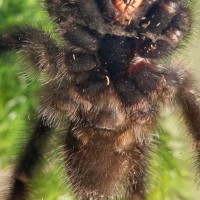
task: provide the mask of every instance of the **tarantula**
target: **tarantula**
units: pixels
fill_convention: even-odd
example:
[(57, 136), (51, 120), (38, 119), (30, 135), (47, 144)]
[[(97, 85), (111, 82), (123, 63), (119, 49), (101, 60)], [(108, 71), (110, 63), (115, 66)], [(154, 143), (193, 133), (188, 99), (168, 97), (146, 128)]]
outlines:
[[(21, 50), (32, 65), (41, 74), (45, 74), (46, 80), (40, 102), (40, 108), (38, 112), (38, 121), (33, 132), (15, 169), (13, 176), (13, 182), (6, 200), (26, 200), (28, 196), (28, 188), (27, 183), (33, 178), (34, 170), (42, 155), (43, 147), (53, 130), (66, 127), (66, 137), (64, 142), (65, 162), (66, 169), (70, 182), (77, 197), (82, 200), (100, 200), (113, 198), (119, 192), (123, 193), (123, 199), (130, 200), (142, 200), (146, 198), (146, 185), (148, 154), (162, 105), (173, 104), (180, 106), (182, 113), (192, 135), (198, 155), (200, 146), (200, 106), (197, 100), (196, 89), (189, 73), (181, 67), (174, 67), (169, 64), (160, 64), (159, 60), (168, 56), (181, 45), (181, 41), (190, 33), (192, 22), (188, 2), (183, 0), (45, 0), (45, 5), (49, 14), (58, 25), (57, 34), (61, 35), (66, 45), (59, 45), (48, 33), (36, 28), (26, 26), (0, 33), (0, 53), (11, 50)], [(200, 164), (200, 155), (196, 159)]]

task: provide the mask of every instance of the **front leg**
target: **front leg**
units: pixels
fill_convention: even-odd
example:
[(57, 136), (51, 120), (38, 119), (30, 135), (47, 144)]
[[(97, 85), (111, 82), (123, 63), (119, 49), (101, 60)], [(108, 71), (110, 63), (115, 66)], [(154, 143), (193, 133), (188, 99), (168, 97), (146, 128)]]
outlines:
[(183, 39), (187, 37), (188, 33), (190, 32), (192, 21), (190, 18), (189, 9), (182, 1), (172, 0), (162, 0), (157, 4), (151, 7), (147, 15), (142, 20), (140, 24), (141, 28), (140, 31), (141, 39), (140, 37), (141, 44), (138, 53), (141, 57), (159, 59), (164, 57), (168, 55), (171, 55), (174, 50), (181, 46)]
[[(55, 41), (46, 33), (38, 29), (32, 27), (23, 27), (16, 30), (7, 31), (0, 33), (0, 57), (5, 52), (13, 50), (18, 51), (22, 51), (25, 57), (31, 65), (35, 69), (41, 73), (47, 74), (52, 79), (61, 80), (64, 78), (68, 79), (70, 75), (86, 72), (98, 67), (98, 62), (95, 54), (81, 48), (75, 48), (71, 47), (68, 51), (67, 49), (58, 47)], [(79, 42), (81, 43), (88, 42), (87, 37)], [(70, 38), (70, 34), (74, 31), (73, 30), (69, 31), (68, 35)], [(73, 39), (77, 42), (76, 34)]]
[(27, 144), (26, 145), (22, 155), (19, 159), (17, 166), (15, 168), (13, 176), (13, 180), (11, 188), (9, 193), (6, 198), (8, 200), (26, 200), (28, 197), (28, 188), (27, 184), (32, 178), (34, 174), (35, 169), (37, 165), (41, 159), (43, 150), (48, 138), (49, 138), (51, 129), (49, 126), (45, 125), (43, 121), (40, 119), (37, 123), (31, 136)]
[(0, 55), (1, 57), (3, 53), (14, 50), (17, 51), (22, 51), (25, 55), (26, 57), (32, 65), (37, 71), (44, 72), (49, 72), (47, 73), (56, 75), (58, 71), (58, 68), (60, 57), (62, 57), (62, 54), (60, 50), (51, 36), (39, 29), (28, 26), (19, 28), (15, 29), (11, 29), (0, 33)]

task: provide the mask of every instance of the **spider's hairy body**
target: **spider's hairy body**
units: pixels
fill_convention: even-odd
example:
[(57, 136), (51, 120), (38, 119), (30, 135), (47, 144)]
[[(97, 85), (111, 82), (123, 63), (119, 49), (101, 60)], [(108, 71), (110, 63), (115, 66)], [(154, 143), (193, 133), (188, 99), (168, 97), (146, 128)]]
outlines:
[[(192, 131), (195, 141), (199, 142), (200, 129), (195, 125), (199, 123), (200, 115), (198, 111), (191, 115), (191, 110), (199, 110), (195, 95), (190, 91), (193, 86), (185, 70), (173, 67), (160, 65), (158, 60), (168, 55), (179, 46), (182, 39), (189, 34), (191, 26), (189, 10), (185, 1), (171, 0), (132, 0), (128, 1), (122, 0), (45, 0), (47, 10), (59, 27), (58, 32), (68, 44), (66, 48), (59, 47), (49, 35), (31, 27), (22, 28), (12, 32), (5, 32), (0, 35), (0, 52), (12, 49), (23, 49), (26, 56), (39, 71), (48, 74), (50, 80), (46, 83), (41, 101), (39, 112), (39, 121), (16, 168), (13, 178), (13, 186), (8, 196), (8, 200), (27, 199), (27, 187), (24, 176), (28, 179), (32, 178), (35, 166), (41, 154), (42, 146), (38, 145), (38, 140), (45, 141), (52, 128), (66, 127), (69, 121), (69, 129), (66, 133), (65, 150), (66, 170), (75, 193), (79, 199), (84, 200), (91, 199), (95, 200), (112, 198), (118, 192), (123, 193), (123, 198), (129, 200), (146, 199), (146, 177), (148, 152), (156, 127), (156, 122), (159, 115), (161, 105), (177, 103), (183, 108), (183, 114), (189, 122), (189, 126)], [(29, 158), (30, 151), (34, 153), (35, 158)]]

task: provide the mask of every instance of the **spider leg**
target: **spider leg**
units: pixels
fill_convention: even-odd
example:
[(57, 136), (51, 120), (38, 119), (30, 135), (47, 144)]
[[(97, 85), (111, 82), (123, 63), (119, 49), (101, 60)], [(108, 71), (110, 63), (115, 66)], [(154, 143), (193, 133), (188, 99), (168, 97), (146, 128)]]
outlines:
[(45, 145), (50, 135), (51, 129), (50, 127), (45, 125), (43, 121), (40, 119), (37, 123), (31, 136), (23, 151), (22, 155), (19, 159), (17, 166), (15, 168), (13, 176), (13, 180), (12, 185), (10, 189), (11, 191), (7, 198), (9, 200), (26, 200), (28, 195), (28, 188), (27, 183), (31, 180), (34, 175), (34, 171), (35, 171), (37, 165), (41, 159), (42, 157), (42, 153)]
[(130, 173), (129, 178), (129, 183), (126, 195), (126, 199), (131, 200), (142, 200), (146, 199), (146, 185), (147, 167), (147, 157), (148, 159), (147, 152), (145, 146), (146, 145), (140, 145), (140, 146), (134, 149), (134, 159), (133, 166), (134, 166)]
[(77, 1), (71, 0), (45, 0), (44, 2), (46, 7), (49, 14), (53, 19), (53, 20), (59, 24), (64, 22), (68, 23), (66, 22), (70, 19), (68, 18), (72, 16), (76, 13), (76, 9)]
[(33, 66), (35, 66), (40, 70), (53, 72), (57, 72), (56, 63), (57, 65), (59, 54), (59, 49), (56, 45), (52, 38), (46, 33), (38, 29), (31, 27), (26, 26), (28, 27), (22, 27), (15, 30), (6, 31), (1, 33), (0, 36), (0, 55), (4, 52), (10, 51), (13, 50), (22, 50), (25, 54), (30, 60), (32, 62)]
[[(87, 30), (78, 29), (71, 29), (66, 37), (70, 39), (71, 43), (77, 45), (79, 48), (72, 47), (67, 50), (59, 48), (50, 35), (38, 29), (30, 27), (26, 27), (16, 30), (18, 31), (7, 31), (0, 34), (0, 55), (4, 52), (12, 50), (22, 50), (26, 57), (32, 62), (32, 66), (36, 67), (39, 72), (47, 72), (52, 78), (59, 77), (63, 75), (69, 75), (70, 71), (71, 73), (83, 71), (87, 71), (96, 67), (97, 65), (97, 60), (94, 52), (90, 52), (89, 50), (95, 49), (97, 44), (95, 42), (90, 45), (86, 45), (91, 43), (91, 37), (83, 32)], [(78, 40), (78, 33), (85, 35), (82, 40)], [(83, 44), (86, 46), (85, 50), (81, 48)], [(76, 32), (74, 34), (73, 30)]]
[(180, 46), (180, 42), (190, 31), (191, 21), (188, 8), (183, 6), (181, 1), (179, 2), (167, 1), (163, 1), (151, 8), (149, 12), (143, 21), (141, 21), (141, 32), (142, 42), (140, 45), (138, 54), (143, 57), (148, 58), (160, 59), (160, 58), (170, 54), (175, 49)]
[(195, 141), (197, 142), (197, 147), (198, 147), (200, 139), (200, 106), (195, 93), (194, 90), (188, 89), (189, 88), (181, 90), (183, 91), (179, 95), (179, 102), (182, 107), (183, 112), (189, 128), (192, 132), (191, 132)]
[(194, 143), (194, 147), (197, 153), (196, 161), (198, 180), (199, 182), (200, 168), (200, 108), (199, 97), (198, 95), (199, 91), (196, 87), (192, 78), (191, 74), (181, 67), (177, 68), (169, 68), (164, 72), (167, 83), (172, 90), (174, 94), (173, 95), (172, 93), (171, 100), (175, 100), (178, 105), (181, 109), (182, 114), (185, 122), (191, 135), (191, 139), (192, 139)]
[[(86, 25), (80, 25), (83, 23), (79, 20), (76, 19), (78, 19), (78, 15), (80, 15), (80, 11), (77, 10), (78, 1), (69, 0), (65, 1), (50, 0), (46, 0), (45, 3), (47, 5), (47, 9), (49, 13), (49, 14), (53, 19), (59, 26), (58, 31), (63, 37), (67, 42), (69, 42), (77, 47), (82, 48), (86, 50), (92, 51), (96, 51), (98, 48), (98, 36), (92, 31), (88, 29)], [(94, 10), (95, 9), (95, 5), (93, 9)]]
[(200, 106), (199, 97), (197, 94), (197, 92), (199, 92), (193, 85), (187, 82), (183, 84), (177, 96), (178, 100), (179, 103), (182, 109), (183, 115), (193, 139), (195, 148), (197, 152), (196, 162), (197, 168), (198, 177), (196, 178), (199, 178), (200, 158)]
[[(62, 30), (63, 37), (73, 45), (74, 45), (77, 47), (84, 49), (88, 51), (94, 52), (95, 51), (98, 49), (98, 40), (97, 36), (85, 27), (76, 25), (73, 26), (69, 28), (71, 29), (68, 29), (68, 27), (62, 27), (63, 32)], [(81, 38), (80, 36), (81, 34)]]

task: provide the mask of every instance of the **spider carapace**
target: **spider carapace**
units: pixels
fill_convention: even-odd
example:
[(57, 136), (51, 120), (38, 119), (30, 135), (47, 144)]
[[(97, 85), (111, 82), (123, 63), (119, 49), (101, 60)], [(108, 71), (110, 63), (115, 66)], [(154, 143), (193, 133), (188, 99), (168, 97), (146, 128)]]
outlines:
[(56, 33), (61, 36), (66, 45), (60, 45), (47, 33), (39, 29), (28, 26), (21, 27), (11, 31), (0, 32), (0, 53), (10, 50), (21, 50), (32, 65), (41, 74), (45, 74), (47, 79), (40, 102), (40, 107), (38, 111), (38, 120), (22, 155), (13, 173), (13, 181), (6, 199), (13, 200), (25, 200), (29, 198), (27, 183), (33, 178), (34, 170), (42, 154), (43, 148), (52, 130), (67, 127), (64, 145), (66, 171), (75, 194), (79, 200), (107, 200), (115, 197), (120, 192), (123, 200), (146, 200), (148, 155), (150, 144), (156, 128), (156, 122), (162, 105), (169, 104), (176, 104), (181, 107), (184, 118), (187, 122), (190, 131), (199, 153), (200, 129), (200, 106), (197, 100), (194, 84), (188, 72), (181, 67), (174, 66), (168, 63), (160, 64), (159, 60), (168, 56), (182, 44), (182, 40), (190, 33), (192, 25), (189, 2), (181, 0), (45, 0), (45, 6), (49, 14), (57, 25)]

